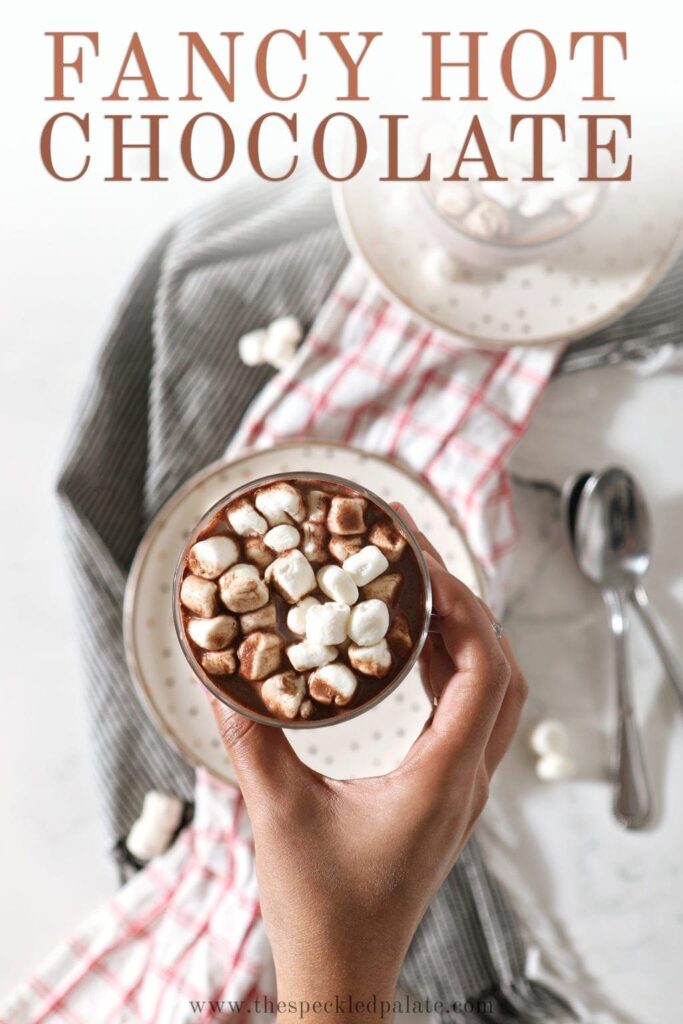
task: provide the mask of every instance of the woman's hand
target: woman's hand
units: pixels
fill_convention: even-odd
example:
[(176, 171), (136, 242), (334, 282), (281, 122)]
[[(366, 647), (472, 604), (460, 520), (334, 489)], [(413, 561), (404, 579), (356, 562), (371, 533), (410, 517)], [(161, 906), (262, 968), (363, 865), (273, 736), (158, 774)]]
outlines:
[[(448, 574), (435, 550), (422, 535), (418, 535), (428, 561), (440, 634), (431, 634), (422, 659), (424, 682), (438, 704), (430, 720), (398, 769), (383, 777), (343, 781), (325, 778), (299, 762), (282, 731), (256, 723), (214, 701), (216, 717), (245, 799), (253, 826), (262, 912), (272, 947), (277, 974), (278, 999), (296, 1003), (328, 1002), (329, 1013), (316, 1012), (315, 1020), (335, 1017), (335, 997), (392, 999), (403, 958), (424, 912), (456, 860), (487, 800), (489, 781), (515, 731), (527, 689), (505, 638), (496, 638), (490, 612), (464, 584)], [(344, 1020), (373, 1018), (371, 1014), (345, 1015)]]

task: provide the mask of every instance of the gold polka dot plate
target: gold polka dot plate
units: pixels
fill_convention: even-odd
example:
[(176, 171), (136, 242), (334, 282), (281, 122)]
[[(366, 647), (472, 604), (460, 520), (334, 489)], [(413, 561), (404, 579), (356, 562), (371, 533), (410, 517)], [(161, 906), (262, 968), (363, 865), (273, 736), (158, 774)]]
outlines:
[[(238, 486), (268, 474), (318, 470), (348, 478), (368, 487), (388, 501), (401, 501), (441, 552), (450, 570), (481, 595), (483, 588), (482, 574), (450, 510), (422, 480), (396, 463), (340, 444), (298, 441), (214, 463), (197, 474), (171, 498), (151, 524), (139, 548), (128, 579), (124, 605), (124, 638), (128, 665), (145, 708), (167, 741), (190, 763), (203, 766), (221, 778), (233, 778), (204, 690), (187, 665), (173, 628), (171, 589), (176, 564), (188, 534), (207, 509)], [(391, 696), (359, 717), (330, 728), (286, 732), (300, 757), (313, 768), (331, 777), (344, 778), (384, 774), (397, 766), (420, 731), (431, 709), (416, 670), (412, 671)]]
[(348, 244), (373, 276), (385, 294), (432, 327), (452, 333), (480, 347), (504, 348), (516, 345), (554, 344), (584, 337), (620, 317), (645, 296), (664, 274), (681, 247), (683, 206), (679, 195), (668, 188), (653, 188), (647, 176), (612, 185), (592, 217), (533, 256), (511, 266), (496, 265), (495, 246), (490, 250), (490, 264), (467, 262), (455, 248), (448, 250), (419, 184), (379, 182), (377, 169), (371, 169), (334, 190), (337, 216)]

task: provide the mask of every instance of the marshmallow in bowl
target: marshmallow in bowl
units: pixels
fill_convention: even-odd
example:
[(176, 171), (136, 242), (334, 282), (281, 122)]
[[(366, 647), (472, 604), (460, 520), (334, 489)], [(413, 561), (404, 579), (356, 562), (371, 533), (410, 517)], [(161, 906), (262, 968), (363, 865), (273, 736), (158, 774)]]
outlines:
[(344, 535), (364, 533), (366, 528), (364, 518), (364, 513), (367, 506), (367, 499), (342, 496), (336, 496), (331, 499), (330, 508), (327, 519), (327, 525), (330, 533)]
[(287, 615), (286, 623), (289, 630), (293, 633), (302, 637), (306, 635), (306, 613), (310, 607), (319, 605), (320, 601), (316, 598), (312, 596), (308, 596), (290, 609)]
[(220, 650), (228, 646), (234, 639), (237, 633), (237, 622), (234, 617), (227, 615), (221, 615), (210, 618), (194, 618), (189, 621), (187, 627), (187, 632), (191, 640), (199, 647), (205, 650), (212, 651)]
[(348, 557), (359, 552), (363, 546), (363, 539), (361, 535), (351, 535), (347, 536), (339, 535), (333, 535), (330, 539), (328, 547), (330, 553), (338, 562), (343, 563)]
[(257, 567), (263, 571), (271, 564), (275, 557), (275, 553), (268, 548), (264, 542), (263, 536), (245, 537), (244, 544), (244, 556), (247, 561), (254, 563)]
[(316, 564), (320, 564), (326, 561), (327, 557), (327, 532), (324, 526), (315, 522), (306, 521), (303, 525), (303, 534), (304, 536), (302, 548), (303, 552), (309, 561)]
[(287, 655), (293, 668), (297, 671), (301, 672), (327, 665), (336, 659), (338, 652), (336, 647), (318, 643), (307, 639), (297, 644), (290, 645), (287, 649)]
[(243, 563), (234, 566), (220, 577), (219, 584), (221, 600), (227, 609), (234, 612), (241, 613), (254, 611), (269, 602), (269, 592), (268, 588), (259, 575), (258, 569), (254, 565)]
[(293, 672), (285, 672), (266, 679), (261, 688), (261, 696), (266, 707), (275, 717), (291, 720), (295, 718), (299, 712), (306, 690), (306, 685), (303, 677)]
[(413, 645), (413, 640), (410, 625), (406, 615), (400, 611), (395, 614), (387, 633), (387, 640), (390, 647), (396, 656), (403, 658), (407, 657), (412, 649)]
[(342, 602), (327, 602), (323, 605), (318, 604), (308, 607), (306, 614), (306, 638), (312, 642), (332, 646), (344, 643), (347, 638), (350, 613), (349, 605)]
[(403, 535), (389, 520), (374, 525), (368, 536), (370, 544), (378, 548), (392, 564), (399, 560), (407, 544), (407, 540)]
[(385, 676), (391, 667), (392, 659), (390, 650), (385, 639), (381, 639), (377, 643), (367, 646), (362, 646), (355, 644), (351, 644), (348, 651), (349, 660), (354, 669), (365, 675), (377, 678)]
[(239, 555), (238, 546), (232, 538), (222, 535), (217, 535), (200, 541), (193, 545), (188, 555), (188, 568), (193, 575), (210, 579), (216, 579), (232, 565), (238, 561)]
[(277, 611), (274, 602), (269, 602), (268, 604), (254, 611), (242, 614), (240, 617), (240, 626), (242, 631), (245, 635), (255, 631), (265, 629), (275, 629), (277, 625)]
[(329, 705), (333, 703), (338, 706), (343, 706), (349, 703), (355, 693), (357, 685), (357, 679), (353, 672), (346, 665), (336, 662), (313, 671), (308, 681), (309, 693), (314, 700), (323, 705)]
[(350, 556), (343, 564), (343, 569), (350, 575), (357, 586), (361, 587), (370, 583), (385, 572), (389, 565), (386, 557), (375, 545), (368, 545), (360, 550), (357, 554)]
[(237, 661), (235, 651), (231, 648), (218, 651), (206, 651), (201, 655), (200, 662), (201, 666), (207, 673), (217, 675), (230, 675), (234, 674), (237, 668)]
[(372, 599), (358, 603), (350, 612), (348, 627), (348, 636), (356, 644), (362, 646), (370, 646), (376, 644), (385, 637), (389, 628), (390, 617), (387, 605), (379, 599)]
[(264, 544), (273, 551), (279, 553), (298, 547), (301, 539), (299, 532), (294, 526), (286, 524), (281, 524), (271, 529), (264, 535)]
[(268, 528), (268, 522), (253, 506), (247, 499), (240, 499), (228, 508), (226, 515), (229, 523), (238, 535), (245, 537), (264, 535)]
[(185, 607), (199, 617), (209, 618), (215, 616), (218, 610), (218, 588), (215, 582), (193, 575), (184, 577), (180, 591), (180, 600)]
[(248, 680), (261, 680), (277, 671), (280, 665), (283, 642), (281, 638), (274, 633), (257, 631), (247, 636), (240, 645), (237, 651), (241, 674)]
[(397, 598), (403, 584), (403, 577), (401, 573), (385, 573), (363, 587), (363, 599), (377, 598), (389, 605), (394, 604)]
[(314, 590), (316, 585), (316, 580), (314, 572), (310, 564), (300, 550), (292, 549), (281, 555), (266, 570), (266, 580), (272, 581), (280, 593), (288, 603), (295, 604)]
[(321, 591), (332, 600), (348, 605), (354, 605), (358, 598), (358, 588), (352, 576), (342, 568), (336, 565), (329, 564), (322, 567), (317, 574), (317, 582)]
[(325, 525), (330, 507), (330, 497), (326, 492), (318, 490), (311, 490), (307, 496), (307, 517), (310, 522)]
[(305, 520), (305, 509), (302, 496), (299, 490), (293, 486), (284, 482), (277, 482), (261, 488), (256, 492), (255, 503), (256, 507), (266, 518), (271, 527), (283, 524), (290, 524), (294, 521), (300, 523)]

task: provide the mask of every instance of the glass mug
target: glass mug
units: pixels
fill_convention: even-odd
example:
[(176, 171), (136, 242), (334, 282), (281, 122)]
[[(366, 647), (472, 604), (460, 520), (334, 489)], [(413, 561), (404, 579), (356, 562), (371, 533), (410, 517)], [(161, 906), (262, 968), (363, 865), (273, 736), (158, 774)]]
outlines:
[[(254, 480), (230, 492), (214, 504), (201, 518), (189, 535), (177, 564), (172, 588), (174, 625), (181, 648), (195, 676), (214, 697), (234, 710), (253, 720), (271, 726), (290, 729), (305, 729), (325, 727), (347, 721), (375, 707), (398, 687), (415, 665), (425, 643), (430, 627), (432, 604), (431, 582), (424, 555), (413, 532), (392, 507), (372, 491), (347, 479), (323, 473), (305, 472), (294, 472), (285, 474), (276, 474)], [(378, 680), (380, 687), (375, 695), (357, 707), (341, 708), (329, 717), (310, 720), (299, 719), (285, 720), (247, 707), (229, 694), (202, 667), (186, 634), (181, 608), (180, 591), (189, 551), (213, 521), (219, 511), (260, 488), (278, 482), (287, 483), (293, 486), (322, 484), (335, 486), (343, 497), (363, 497), (378, 508), (403, 535), (414, 557), (422, 588), (423, 604), (419, 634), (415, 638), (410, 656), (385, 686)], [(331, 558), (331, 564), (338, 564), (335, 560)]]

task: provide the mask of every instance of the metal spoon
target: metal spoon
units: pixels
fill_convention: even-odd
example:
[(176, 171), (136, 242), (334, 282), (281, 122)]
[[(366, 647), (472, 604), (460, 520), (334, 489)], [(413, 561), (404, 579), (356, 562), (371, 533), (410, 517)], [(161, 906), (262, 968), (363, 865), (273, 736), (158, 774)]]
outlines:
[(614, 759), (614, 814), (627, 829), (643, 828), (650, 819), (652, 808), (650, 789), (633, 708), (627, 646), (628, 623), (625, 613), (625, 602), (648, 563), (641, 537), (634, 531), (635, 509), (641, 498), (630, 487), (622, 471), (610, 469), (598, 474), (580, 474), (567, 483), (563, 491), (563, 503), (574, 554), (584, 575), (600, 587), (608, 612), (610, 625), (614, 639), (618, 706), (618, 717)]

